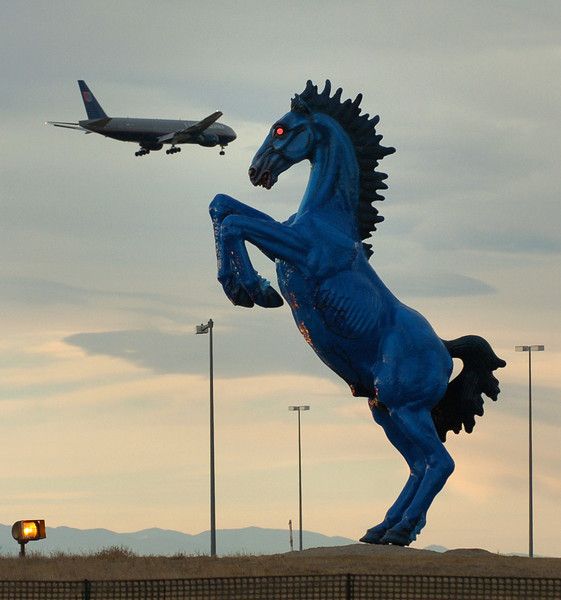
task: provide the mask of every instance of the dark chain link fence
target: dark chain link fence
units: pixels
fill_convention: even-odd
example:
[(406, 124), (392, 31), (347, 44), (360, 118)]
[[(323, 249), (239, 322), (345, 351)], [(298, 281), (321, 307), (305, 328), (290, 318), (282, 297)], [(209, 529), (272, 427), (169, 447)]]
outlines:
[(106, 581), (0, 581), (0, 600), (177, 600), (181, 599), (190, 600), (561, 600), (561, 578), (452, 577), (440, 576), (368, 575), (349, 575), (342, 575), (205, 578), (168, 580)]

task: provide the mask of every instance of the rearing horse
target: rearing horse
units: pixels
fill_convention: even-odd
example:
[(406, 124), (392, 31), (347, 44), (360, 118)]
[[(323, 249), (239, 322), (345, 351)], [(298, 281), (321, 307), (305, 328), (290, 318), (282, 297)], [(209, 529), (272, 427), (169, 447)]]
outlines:
[[(360, 541), (378, 544), (408, 545), (424, 526), (428, 508), (452, 472), (455, 464), (443, 445), (448, 430), (472, 432), (476, 415), (483, 415), (483, 393), (495, 401), (500, 389), (492, 371), (507, 364), (495, 355), (488, 343), (478, 336), (467, 336), (451, 341), (441, 340), (423, 316), (400, 302), (384, 284), (369, 263), (371, 246), (363, 242), (383, 219), (371, 202), (384, 199), (377, 191), (385, 189), (386, 174), (376, 171), (380, 159), (396, 150), (381, 145), (375, 128), (380, 118), (360, 114), (361, 95), (342, 102), (340, 87), (332, 97), (329, 80), (321, 93), (309, 80), (304, 91), (292, 99), (291, 110), (275, 123), (254, 158), (248, 173), (253, 184), (271, 189), (280, 174), (306, 158), (312, 166), (308, 184), (298, 212), (282, 223), (228, 196), (217, 194), (210, 206), (216, 243), (218, 278), (227, 296), (235, 305), (277, 307), (284, 303), (280, 295), (253, 267), (244, 243), (252, 243), (275, 263), (280, 291), (289, 305), (300, 332), (322, 361), (348, 383), (354, 396), (366, 397), (374, 419), (408, 464), (411, 473), (401, 493), (381, 523), (369, 529)], [(464, 366), (459, 375), (449, 383), (453, 356), (462, 359)]]

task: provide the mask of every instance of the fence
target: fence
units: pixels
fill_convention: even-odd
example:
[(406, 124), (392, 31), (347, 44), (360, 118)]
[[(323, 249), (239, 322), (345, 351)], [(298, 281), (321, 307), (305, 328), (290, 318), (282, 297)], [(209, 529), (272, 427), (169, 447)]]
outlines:
[(337, 575), (246, 577), (122, 581), (0, 581), (0, 600), (200, 600), (561, 600), (561, 578), (528, 578), (439, 576), (363, 575)]

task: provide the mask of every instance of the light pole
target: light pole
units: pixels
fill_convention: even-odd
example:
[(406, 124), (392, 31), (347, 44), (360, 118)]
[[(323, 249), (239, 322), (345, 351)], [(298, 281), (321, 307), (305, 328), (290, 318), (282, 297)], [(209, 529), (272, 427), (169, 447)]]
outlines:
[(524, 345), (520, 346), (515, 346), (515, 351), (520, 352), (528, 352), (528, 398), (529, 440), (529, 557), (532, 558), (534, 554), (533, 549), (533, 449), (532, 426), (532, 388), (531, 359), (532, 351), (544, 351), (544, 345)]
[(301, 411), (308, 411), (311, 407), (307, 405), (301, 405), (299, 406), (289, 406), (289, 411), (296, 411), (298, 414), (298, 454), (299, 476), (299, 550), (303, 551), (302, 523), (302, 485), (301, 452), (301, 420), (300, 415)]
[(196, 325), (196, 334), (205, 334), (209, 333), (209, 360), (210, 402), (210, 523), (211, 553), (212, 558), (216, 556), (216, 531), (215, 508), (215, 459), (214, 436), (214, 402), (213, 379), (213, 320), (209, 319), (208, 324)]

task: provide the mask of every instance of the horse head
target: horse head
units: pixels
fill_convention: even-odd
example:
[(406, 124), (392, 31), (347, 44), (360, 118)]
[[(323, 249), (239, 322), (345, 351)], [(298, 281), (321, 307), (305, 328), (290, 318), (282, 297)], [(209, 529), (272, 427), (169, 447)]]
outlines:
[(268, 190), (276, 183), (280, 174), (288, 169), (293, 165), (303, 160), (310, 158), (314, 144), (314, 135), (311, 114), (303, 101), (297, 103), (297, 99), (293, 99), (293, 109), (278, 120), (271, 128), (267, 136), (252, 161), (249, 171), (250, 181), (256, 186), (261, 185)]
[[(385, 199), (379, 192), (388, 188), (384, 181), (388, 175), (377, 170), (379, 161), (396, 150), (392, 147), (385, 147), (380, 144), (382, 137), (375, 131), (380, 117), (361, 113), (360, 104), (363, 96), (359, 93), (355, 99), (342, 100), (342, 89), (338, 88), (331, 96), (331, 82), (327, 79), (322, 92), (309, 80), (304, 90), (291, 100), (291, 110), (274, 124), (255, 156), (249, 169), (249, 176), (252, 184), (270, 189), (276, 182), (280, 174), (304, 159), (308, 159), (313, 163), (317, 156), (317, 149), (330, 144), (335, 138), (340, 141), (348, 136), (359, 171), (359, 185), (356, 215), (360, 239), (367, 239), (376, 229), (376, 224), (383, 220), (372, 203)], [(372, 254), (369, 244), (363, 244), (367, 257)]]

